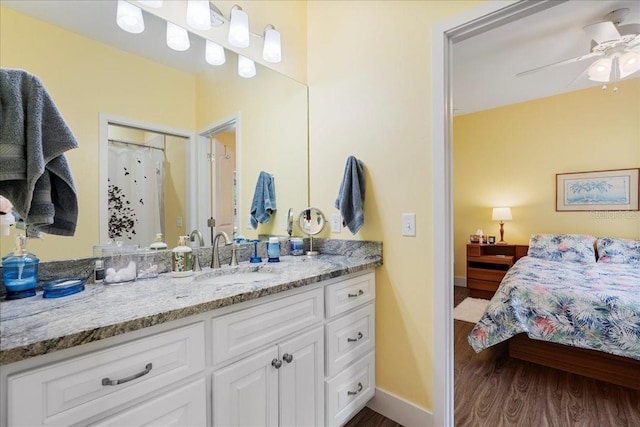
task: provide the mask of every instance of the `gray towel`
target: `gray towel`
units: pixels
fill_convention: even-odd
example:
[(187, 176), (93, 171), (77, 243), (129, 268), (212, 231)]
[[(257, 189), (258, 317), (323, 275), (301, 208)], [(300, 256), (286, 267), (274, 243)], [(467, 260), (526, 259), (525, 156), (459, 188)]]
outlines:
[(269, 221), (271, 216), (276, 210), (275, 187), (272, 175), (261, 170), (256, 185), (250, 212), (250, 222), (253, 229), (257, 229), (258, 223), (265, 223)]
[(64, 152), (78, 147), (78, 143), (40, 80), (36, 77), (22, 70), (0, 69), (0, 194), (11, 201), (16, 211), (27, 223), (27, 236), (38, 236), (40, 232), (58, 235), (73, 236), (76, 228), (78, 212), (77, 196), (72, 177)]
[(362, 162), (353, 156), (349, 156), (346, 163), (343, 179), (340, 188), (338, 197), (335, 202), (335, 206), (340, 212), (343, 219), (343, 223), (353, 234), (357, 233), (364, 223), (363, 207), (365, 196), (365, 187), (364, 166)]

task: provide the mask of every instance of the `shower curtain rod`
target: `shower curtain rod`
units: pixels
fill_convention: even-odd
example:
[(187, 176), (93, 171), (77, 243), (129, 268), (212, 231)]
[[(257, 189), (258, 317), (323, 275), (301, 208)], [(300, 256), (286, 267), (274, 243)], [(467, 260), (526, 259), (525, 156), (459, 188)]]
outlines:
[(108, 139), (108, 142), (117, 143), (123, 144), (136, 146), (146, 148), (159, 150), (163, 152), (165, 151), (165, 148), (162, 148), (143, 144), (125, 141), (122, 140)]

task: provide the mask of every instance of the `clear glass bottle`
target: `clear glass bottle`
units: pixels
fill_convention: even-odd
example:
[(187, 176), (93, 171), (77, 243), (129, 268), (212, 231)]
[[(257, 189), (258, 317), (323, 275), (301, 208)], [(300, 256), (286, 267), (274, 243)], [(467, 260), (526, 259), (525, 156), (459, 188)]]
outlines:
[(3, 258), (2, 263), (4, 284), (7, 292), (6, 299), (8, 300), (24, 298), (36, 295), (35, 289), (37, 284), (39, 260), (35, 255), (28, 253), (26, 248), (27, 240), (27, 236), (16, 236), (16, 248), (13, 254), (9, 254)]

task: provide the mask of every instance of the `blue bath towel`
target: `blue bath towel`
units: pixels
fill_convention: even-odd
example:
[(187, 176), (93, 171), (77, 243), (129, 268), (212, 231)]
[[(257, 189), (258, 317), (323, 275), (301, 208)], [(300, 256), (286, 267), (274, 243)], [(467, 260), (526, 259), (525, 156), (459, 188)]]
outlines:
[(353, 234), (357, 233), (364, 223), (363, 207), (365, 196), (365, 187), (364, 166), (362, 162), (353, 156), (349, 156), (346, 163), (343, 179), (340, 188), (338, 198), (336, 199), (335, 206), (341, 213), (343, 220), (343, 225), (347, 227)]
[(28, 236), (38, 236), (40, 232), (57, 235), (74, 236), (78, 214), (77, 196), (71, 173), (64, 153), (68, 150), (79, 147), (76, 139), (40, 80), (36, 77), (22, 70), (0, 69), (0, 194), (12, 202), (17, 213), (26, 221)]
[(253, 229), (257, 229), (258, 223), (264, 223), (268, 222), (273, 214), (276, 210), (275, 187), (274, 181), (272, 175), (261, 170), (256, 185), (250, 213), (250, 222)]

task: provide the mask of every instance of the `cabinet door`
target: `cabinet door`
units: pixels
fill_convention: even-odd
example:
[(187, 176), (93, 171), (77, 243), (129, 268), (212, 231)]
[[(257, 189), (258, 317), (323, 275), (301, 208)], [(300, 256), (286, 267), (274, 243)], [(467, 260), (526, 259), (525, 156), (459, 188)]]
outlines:
[(224, 427), (271, 426), (276, 427), (278, 423), (278, 368), (272, 365), (272, 360), (277, 365), (282, 363), (278, 357), (278, 350), (275, 345), (263, 351), (241, 360), (225, 368), (216, 371), (213, 375), (213, 414), (214, 426)]
[(280, 379), (280, 427), (307, 427), (324, 425), (324, 395), (323, 391), (324, 369), (324, 340), (323, 327), (319, 327), (300, 335), (279, 345), (280, 358), (283, 364), (279, 371)]

